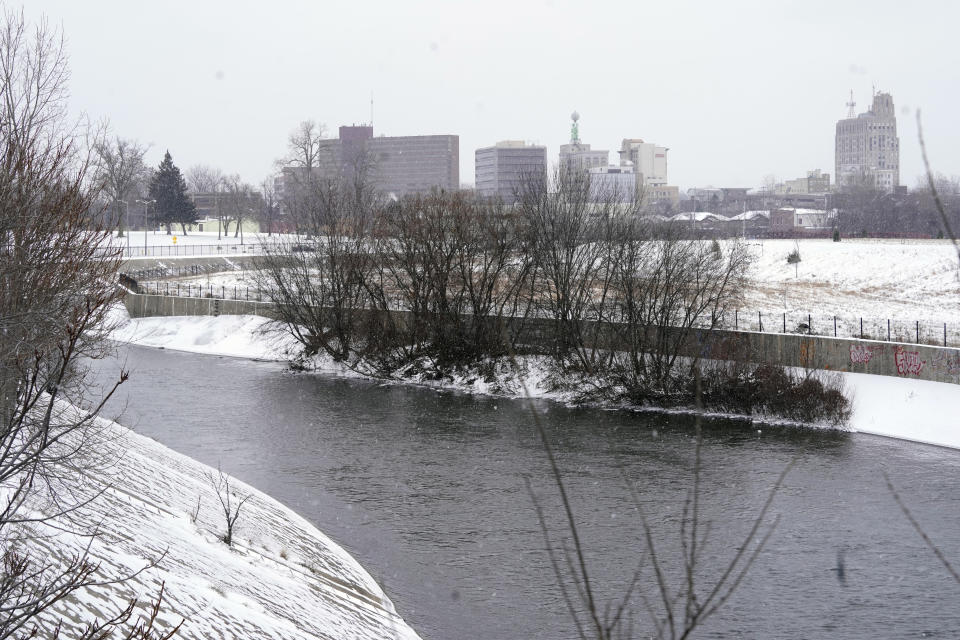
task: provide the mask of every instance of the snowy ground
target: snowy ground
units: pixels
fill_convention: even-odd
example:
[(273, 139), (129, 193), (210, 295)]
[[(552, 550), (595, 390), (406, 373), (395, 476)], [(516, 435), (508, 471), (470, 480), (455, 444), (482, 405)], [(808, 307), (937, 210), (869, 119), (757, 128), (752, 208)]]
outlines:
[[(891, 336), (915, 341), (916, 321), (920, 321), (921, 341), (942, 344), (943, 324), (947, 322), (948, 340), (951, 344), (960, 343), (960, 276), (957, 253), (949, 241), (927, 240), (889, 240), (845, 239), (837, 244), (828, 239), (748, 241), (755, 260), (739, 318), (740, 328), (757, 329), (757, 311), (764, 313), (764, 330), (782, 330), (782, 313), (787, 313), (787, 328), (792, 330), (810, 314), (814, 332), (833, 335), (833, 316), (838, 316), (838, 332), (841, 337), (859, 335), (859, 319), (863, 317), (865, 334), (876, 339), (886, 339), (886, 320), (891, 319)], [(802, 261), (794, 265), (787, 263), (787, 255), (797, 247)]]
[[(173, 246), (173, 237), (177, 238), (176, 245), (214, 245), (221, 244), (228, 245), (239, 244), (241, 240), (239, 237), (234, 238), (233, 232), (219, 237), (216, 232), (190, 232), (185, 236), (176, 229), (172, 235), (168, 235), (163, 231), (156, 230), (146, 231), (146, 243), (148, 247)], [(243, 244), (259, 244), (263, 242), (275, 242), (279, 240), (289, 240), (297, 237), (291, 234), (274, 234), (270, 235), (244, 232)], [(124, 247), (128, 245), (143, 248), (145, 236), (144, 232), (135, 230), (127, 234), (122, 238), (118, 238), (115, 233), (111, 239), (113, 245)]]
[[(946, 408), (960, 407), (960, 385), (850, 373), (838, 373), (844, 377), (845, 384), (853, 402), (853, 412), (849, 425), (851, 430), (950, 447), (960, 448), (960, 414)], [(266, 321), (262, 318), (242, 316), (221, 316), (217, 317), (160, 317), (132, 320), (114, 332), (113, 338), (142, 345), (250, 358), (285, 359), (297, 351), (293, 339), (267, 340), (261, 331)], [(547, 390), (543, 368), (533, 365), (525, 379), (501, 380), (492, 385), (478, 379), (458, 380), (453, 385), (466, 391), (517, 396), (527, 392), (536, 397), (563, 399)], [(329, 371), (347, 375), (357, 375), (332, 363), (320, 363)]]
[[(123, 584), (92, 586), (56, 604), (49, 617), (65, 619), (64, 637), (73, 637), (77, 627), (95, 616), (101, 620), (116, 615), (129, 598), (153, 599), (165, 583), (164, 599), (160, 617), (164, 629), (185, 620), (177, 638), (202, 640), (211, 638), (342, 639), (417, 639), (417, 634), (405, 624), (375, 581), (350, 555), (294, 512), (245, 484), (231, 480), (236, 496), (250, 495), (237, 522), (233, 548), (222, 542), (224, 516), (210, 478), (216, 471), (117, 424), (100, 419), (95, 436), (103, 443), (97, 450), (113, 461), (106, 471), (84, 472), (70, 480), (81, 497), (103, 492), (68, 524), (61, 517), (53, 522), (23, 525), (34, 532), (27, 543), (36, 558), (60, 559), (80, 551), (89, 539), (56, 529), (65, 526), (74, 530), (100, 529), (90, 548), (90, 559), (101, 564), (97, 575), (109, 579), (134, 573), (156, 560), (158, 564)], [(48, 628), (39, 637), (51, 637)]]
[(270, 235), (245, 233), (243, 239), (230, 235), (218, 237), (216, 232), (191, 232), (185, 236), (178, 232), (168, 235), (163, 231), (133, 231), (120, 238), (112, 235), (110, 242), (113, 246), (122, 247), (124, 258), (135, 259), (152, 258), (227, 255), (255, 255), (261, 253), (261, 245), (265, 243), (288, 242), (295, 240), (295, 236), (287, 234), (276, 234)]

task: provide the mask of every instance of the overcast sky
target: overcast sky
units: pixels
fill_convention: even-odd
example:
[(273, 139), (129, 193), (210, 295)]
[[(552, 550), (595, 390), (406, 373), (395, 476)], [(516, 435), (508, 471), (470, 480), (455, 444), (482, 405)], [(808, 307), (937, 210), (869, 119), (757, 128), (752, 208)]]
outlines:
[(788, 180), (815, 168), (834, 174), (834, 128), (853, 89), (858, 112), (868, 109), (873, 86), (891, 93), (898, 111), (902, 183), (913, 187), (922, 168), (914, 113), (921, 108), (931, 162), (944, 174), (960, 174), (958, 5), (951, 0), (761, 1), (569, 2), (565, 0), (306, 1), (284, 0), (234, 1), (32, 0), (25, 6), (30, 19), (43, 14), (64, 28), (72, 71), (72, 108), (110, 121), (113, 134), (152, 144), (148, 162), (156, 165), (168, 148), (181, 169), (204, 162), (257, 184), (271, 172), (290, 130), (304, 118), (325, 123), (333, 137), (339, 125), (369, 121), (371, 92), (375, 135), (459, 134), (461, 183), (474, 183), (474, 149), (505, 139), (524, 139), (547, 145), (551, 163), (569, 136), (570, 112), (579, 111), (581, 140), (615, 155), (623, 137), (639, 138), (669, 147), (669, 182), (685, 189), (696, 186), (758, 186), (767, 173)]

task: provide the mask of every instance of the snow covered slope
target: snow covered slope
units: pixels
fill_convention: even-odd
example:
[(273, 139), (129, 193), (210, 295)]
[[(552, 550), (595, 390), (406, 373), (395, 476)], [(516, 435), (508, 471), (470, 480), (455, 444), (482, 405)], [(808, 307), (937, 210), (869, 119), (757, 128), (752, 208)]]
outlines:
[[(125, 583), (91, 587), (56, 605), (52, 614), (65, 620), (65, 637), (74, 637), (71, 628), (90, 620), (115, 615), (129, 597), (154, 598), (165, 582), (164, 600), (160, 618), (166, 629), (185, 619), (177, 638), (202, 640), (215, 638), (260, 639), (417, 639), (417, 634), (405, 624), (376, 582), (350, 555), (302, 518), (273, 499), (238, 481), (230, 481), (237, 495), (250, 495), (236, 525), (233, 548), (221, 541), (225, 520), (210, 475), (218, 472), (110, 421), (100, 420), (97, 434), (108, 457), (114, 459), (105, 477), (102, 472), (81, 474), (71, 482), (82, 496), (104, 491), (69, 524), (60, 519), (56, 524), (85, 530), (98, 523), (99, 532), (90, 549), (91, 560), (101, 563), (99, 575), (106, 579), (135, 572), (159, 558), (159, 564)], [(89, 539), (40, 524), (32, 524), (33, 533), (42, 535), (27, 542), (37, 558), (62, 558), (83, 548)], [(40, 635), (49, 637), (49, 628)]]

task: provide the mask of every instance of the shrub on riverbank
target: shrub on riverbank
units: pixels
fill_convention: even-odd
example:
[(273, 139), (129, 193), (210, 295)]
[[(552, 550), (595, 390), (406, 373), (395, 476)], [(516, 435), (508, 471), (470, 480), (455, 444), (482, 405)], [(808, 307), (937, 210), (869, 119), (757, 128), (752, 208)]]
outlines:
[[(808, 423), (816, 422), (841, 425), (849, 419), (852, 409), (850, 401), (845, 395), (842, 378), (838, 375), (816, 370), (804, 370), (799, 373), (785, 367), (768, 364), (750, 365), (727, 363), (706, 368), (701, 375), (701, 395), (704, 408), (715, 411), (783, 418)], [(688, 393), (693, 394), (696, 390), (688, 387)]]
[(593, 377), (580, 373), (556, 371), (552, 376), (558, 389), (571, 393), (577, 402), (608, 402), (630, 406), (693, 409), (699, 408), (711, 412), (789, 420), (798, 422), (843, 425), (849, 419), (852, 409), (850, 401), (845, 395), (842, 378), (829, 372), (809, 370), (799, 372), (777, 365), (734, 362), (713, 363), (673, 370), (668, 380), (656, 382), (652, 379), (613, 375)]

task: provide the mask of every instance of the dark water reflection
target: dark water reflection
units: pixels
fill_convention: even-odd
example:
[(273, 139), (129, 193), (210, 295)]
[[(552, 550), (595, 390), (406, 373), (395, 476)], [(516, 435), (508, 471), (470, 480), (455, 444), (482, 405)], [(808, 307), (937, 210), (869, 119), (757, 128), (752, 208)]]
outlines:
[[(527, 475), (552, 519), (559, 524), (559, 510), (543, 452), (533, 431), (528, 403), (330, 377), (289, 374), (281, 365), (141, 348), (124, 349), (121, 356), (134, 373), (111, 408), (127, 405), (122, 422), (189, 456), (224, 469), (285, 503), (344, 546), (384, 585), (403, 617), (427, 639), (575, 638), (544, 551), (544, 541), (523, 482)], [(960, 564), (960, 455), (955, 451), (857, 435), (756, 427), (732, 421), (709, 421), (704, 451), (702, 512), (711, 525), (710, 545), (704, 556), (704, 580), (717, 573), (736, 548), (784, 466), (799, 457), (773, 507), (781, 523), (739, 591), (698, 637), (719, 638), (797, 638), (960, 637), (960, 590), (901, 515), (883, 483), (882, 471), (890, 474), (916, 514), (947, 555)], [(615, 595), (632, 575), (643, 549), (636, 511), (626, 488), (631, 482), (656, 533), (661, 560), (678, 567), (676, 537), (693, 459), (693, 433), (689, 419), (574, 409), (537, 401), (535, 407), (547, 424), (581, 525), (594, 579), (604, 594)], [(842, 548), (846, 563), (846, 584), (841, 584), (832, 570)], [(118, 359), (98, 364), (104, 377), (120, 368)]]

